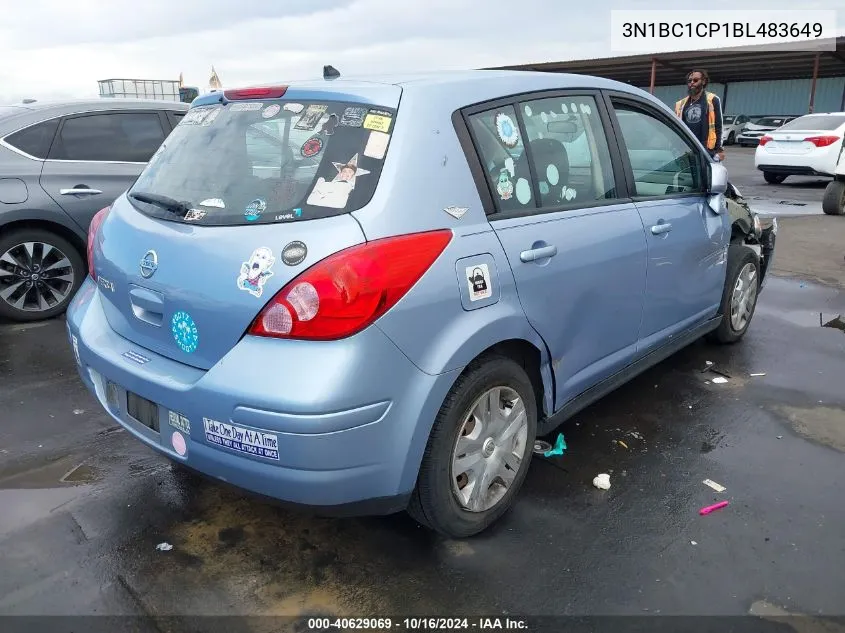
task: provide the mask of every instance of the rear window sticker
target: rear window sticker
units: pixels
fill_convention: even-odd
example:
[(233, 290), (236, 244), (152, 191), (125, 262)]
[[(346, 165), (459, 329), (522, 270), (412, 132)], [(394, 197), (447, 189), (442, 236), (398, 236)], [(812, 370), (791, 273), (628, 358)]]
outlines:
[(382, 132), (371, 131), (366, 147), (364, 151), (364, 156), (376, 159), (383, 159), (387, 148), (390, 137), (390, 135)]
[(369, 174), (369, 170), (358, 167), (358, 155), (357, 153), (345, 163), (332, 162), (338, 173), (333, 181), (339, 181), (348, 182), (353, 190), (355, 188), (357, 177)]
[(246, 454), (279, 461), (279, 450), (278, 435), (266, 432), (259, 432), (203, 417), (203, 421), (206, 440), (210, 443)]
[(362, 127), (367, 112), (366, 108), (360, 107), (347, 107), (344, 111), (341, 118), (340, 125), (354, 127)]
[(559, 172), (556, 166), (552, 164), (549, 164), (546, 169), (546, 176), (549, 183), (553, 186), (557, 185), (559, 181)]
[(262, 112), (262, 118), (269, 118), (275, 116), (281, 110), (281, 106), (278, 104), (271, 104), (265, 108)]
[(308, 106), (295, 126), (295, 129), (306, 130), (311, 130), (315, 129), (324, 114), (328, 110), (328, 105), (315, 105), (313, 104)]
[(199, 203), (201, 207), (202, 206), (221, 208), (225, 208), (225, 203), (222, 199), (216, 198), (210, 198), (206, 199)]
[(264, 107), (264, 103), (260, 102), (239, 102), (231, 105), (230, 109), (232, 112), (239, 111), (259, 111)]
[(202, 120), (201, 125), (206, 127), (211, 125), (218, 116), (220, 112), (221, 108), (217, 107), (210, 111), (206, 117)]
[(350, 183), (345, 181), (327, 181), (321, 177), (315, 185), (306, 202), (309, 205), (334, 208), (340, 209), (345, 207), (352, 189)]
[(249, 203), (245, 208), (244, 217), (249, 221), (256, 221), (266, 209), (266, 203), (263, 199), (257, 198)]
[(520, 178), (517, 182), (515, 191), (517, 199), (520, 203), (524, 205), (528, 203), (531, 199), (531, 188), (528, 182), (525, 178)]
[(548, 116), (545, 112), (541, 112), (540, 118), (543, 123), (546, 124), (548, 123)]
[(202, 219), (207, 213), (205, 210), (195, 209), (192, 208), (187, 211), (184, 217), (185, 220), (189, 221), (193, 221)]
[(184, 311), (177, 311), (172, 318), (171, 325), (172, 333), (178, 347), (187, 353), (192, 353), (197, 349), (199, 341), (199, 337), (197, 325), (189, 314)]
[(581, 112), (589, 116), (592, 113), (590, 105), (586, 104), (581, 104)]
[(550, 189), (549, 184), (545, 181), (540, 181), (539, 184), (539, 190), (542, 195), (546, 195), (549, 193)]
[(569, 201), (575, 198), (577, 194), (576, 190), (572, 188), (564, 186), (563, 190), (563, 194), (566, 200)]
[(292, 112), (296, 114), (300, 113), (304, 109), (304, 105), (297, 103), (288, 103), (283, 106), (283, 109), (286, 111)]
[(303, 262), (307, 255), (307, 248), (304, 242), (298, 241), (292, 241), (285, 246), (282, 252), (282, 259), (285, 264), (289, 266), (295, 266)]
[(492, 294), (492, 290), (489, 271), (487, 264), (481, 264), (474, 266), (466, 267), (466, 274), (471, 302), (489, 298)]
[(498, 135), (500, 139), (508, 148), (512, 148), (516, 147), (519, 141), (519, 133), (517, 127), (508, 115), (500, 112), (496, 114), (495, 123)]
[(327, 121), (323, 124), (320, 133), (329, 136), (333, 135), (335, 128), (338, 124), (339, 120), (336, 114), (332, 113), (329, 117)]
[(392, 119), (387, 113), (383, 114), (378, 111), (370, 111), (366, 116), (363, 123), (363, 127), (367, 129), (382, 132), (388, 132), (389, 130)]
[(506, 170), (502, 170), (499, 176), (496, 189), (499, 195), (502, 200), (507, 200), (512, 197), (514, 188), (512, 183)]
[(301, 154), (305, 157), (313, 157), (321, 151), (323, 147), (323, 142), (318, 136), (313, 136), (304, 143), (301, 148)]
[(293, 213), (286, 213), (284, 214), (276, 215), (274, 219), (275, 219), (275, 221), (287, 220), (291, 220), (295, 217)]
[(214, 108), (210, 106), (200, 106), (189, 110), (182, 118), (179, 124), (190, 125), (201, 124), (205, 118), (213, 112), (216, 114), (218, 108)]
[(508, 157), (504, 162), (505, 168), (513, 178), (515, 175), (515, 168), (514, 161), (512, 157)]
[(259, 247), (254, 250), (248, 261), (242, 263), (237, 282), (238, 289), (246, 290), (255, 297), (261, 297), (263, 293), (264, 283), (274, 274), (271, 269), (275, 262), (275, 258), (272, 253), (271, 249), (267, 247)]
[(188, 418), (174, 411), (169, 411), (168, 416), (170, 425), (186, 434), (190, 435), (190, 422)]
[(531, 107), (527, 105), (524, 107), (524, 111), (526, 115), (527, 116), (532, 116), (532, 109), (530, 108)]

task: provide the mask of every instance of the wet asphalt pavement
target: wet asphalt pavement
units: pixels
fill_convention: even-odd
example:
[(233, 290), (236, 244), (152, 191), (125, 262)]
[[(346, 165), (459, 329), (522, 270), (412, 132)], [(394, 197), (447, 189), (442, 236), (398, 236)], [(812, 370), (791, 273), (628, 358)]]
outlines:
[[(516, 506), (498, 525), (479, 537), (459, 542), (432, 536), (403, 514), (385, 518), (327, 519), (278, 507), (213, 482), (172, 470), (168, 462), (121, 431), (101, 410), (79, 381), (62, 319), (30, 326), (0, 325), (0, 615), (241, 615), (322, 613), (340, 615), (741, 615), (756, 612), (845, 616), (845, 330), (818, 326), (845, 312), (845, 292), (773, 277), (764, 291), (751, 330), (741, 345), (725, 348), (696, 343), (575, 417), (562, 430), (568, 447), (563, 457), (535, 458)], [(184, 623), (171, 627), (163, 619), (136, 630), (193, 630)], [(718, 374), (701, 371), (707, 361), (730, 376), (726, 385), (711, 382)], [(594, 476), (609, 472), (612, 487), (605, 492), (592, 486)], [(704, 517), (698, 509), (723, 500), (731, 505)], [(726, 487), (722, 494), (701, 483), (707, 478)], [(243, 625), (244, 630), (261, 630), (265, 620)], [(174, 548), (160, 552), (155, 546), (166, 541)], [(18, 621), (0, 619), (0, 630)]]

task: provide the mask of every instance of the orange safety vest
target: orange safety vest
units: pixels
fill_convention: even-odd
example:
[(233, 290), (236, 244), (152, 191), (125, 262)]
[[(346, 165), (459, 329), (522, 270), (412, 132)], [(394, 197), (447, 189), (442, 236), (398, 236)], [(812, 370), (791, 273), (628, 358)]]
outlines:
[[(717, 147), (716, 131), (715, 110), (713, 106), (713, 100), (716, 95), (710, 92), (705, 92), (708, 109), (708, 125), (707, 148), (713, 150)], [(675, 111), (677, 118), (682, 118), (683, 109), (690, 97), (685, 97), (675, 103)]]

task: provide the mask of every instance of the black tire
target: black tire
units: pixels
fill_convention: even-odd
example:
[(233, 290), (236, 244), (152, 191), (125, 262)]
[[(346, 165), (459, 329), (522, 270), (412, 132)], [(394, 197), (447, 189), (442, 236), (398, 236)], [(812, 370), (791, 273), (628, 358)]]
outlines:
[(834, 180), (828, 184), (825, 190), (822, 203), (823, 212), (828, 215), (845, 215), (845, 181), (839, 180)]
[[(14, 306), (4, 299), (0, 299), (0, 316), (19, 322), (29, 322), (49, 319), (64, 313), (73, 297), (83, 282), (87, 274), (87, 270), (82, 256), (77, 249), (66, 239), (48, 230), (39, 228), (24, 228), (10, 231), (0, 236), (0, 257), (18, 245), (29, 242), (41, 243), (56, 249), (64, 255), (70, 264), (73, 275), (72, 282), (68, 285), (61, 286), (57, 284), (54, 288), (62, 288), (66, 293), (60, 301), (55, 301), (55, 294), (48, 309), (21, 309)], [(0, 262), (4, 269), (8, 266), (8, 262)], [(0, 280), (0, 291), (5, 288)], [(8, 279), (7, 275), (0, 279)]]
[[(726, 280), (719, 313), (723, 316), (719, 327), (709, 336), (712, 341), (722, 344), (734, 344), (743, 338), (749, 327), (755, 313), (761, 282), (761, 273), (760, 262), (755, 251), (743, 244), (731, 244), (729, 247)], [(755, 278), (755, 286), (753, 294), (753, 301), (748, 312), (747, 319), (739, 328), (735, 327), (732, 320), (732, 299), (739, 276), (748, 265), (752, 265)]]
[(735, 142), (735, 133), (731, 132), (728, 137), (727, 142), (728, 145), (733, 145)]
[(770, 184), (780, 184), (784, 182), (787, 176), (782, 174), (777, 174), (770, 172), (763, 171), (763, 174), (765, 181)]
[[(435, 420), (424, 454), (416, 486), (407, 510), (409, 514), (421, 524), (449, 538), (464, 538), (475, 535), (483, 531), (507, 512), (524, 481), (532, 459), (537, 427), (537, 406), (531, 381), (524, 369), (508, 357), (492, 355), (475, 361), (458, 379), (446, 398)], [(510, 487), (497, 503), (485, 511), (473, 512), (462, 508), (452, 487), (452, 456), (465, 419), (476, 401), (489, 390), (497, 386), (512, 388), (524, 402), (527, 416), (527, 430), (523, 456)]]

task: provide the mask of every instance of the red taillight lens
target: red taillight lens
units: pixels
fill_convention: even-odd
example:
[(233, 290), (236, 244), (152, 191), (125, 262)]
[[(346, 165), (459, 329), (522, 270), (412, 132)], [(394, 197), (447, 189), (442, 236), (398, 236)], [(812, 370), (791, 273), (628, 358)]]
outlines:
[(102, 223), (110, 211), (111, 206), (102, 209), (95, 214), (89, 226), (87, 241), (87, 251), (88, 271), (90, 276), (95, 280), (97, 279), (94, 267), (94, 259), (93, 255), (96, 236)]
[(224, 90), (224, 97), (228, 100), (239, 100), (257, 98), (279, 98), (283, 96), (287, 90), (287, 86), (277, 86), (273, 87), (260, 87), (240, 89)]
[(804, 141), (811, 142), (817, 147), (825, 147), (831, 145), (840, 139), (836, 136), (814, 136), (805, 138)]
[(759, 143), (762, 146), (773, 139), (770, 135), (765, 135), (760, 138)]
[(292, 339), (325, 340), (344, 338), (363, 330), (395, 305), (425, 273), (444, 250), (452, 238), (452, 231), (444, 230), (402, 236), (377, 240), (341, 251), (319, 262), (283, 287), (265, 307), (252, 324), (248, 333), (254, 335)]

